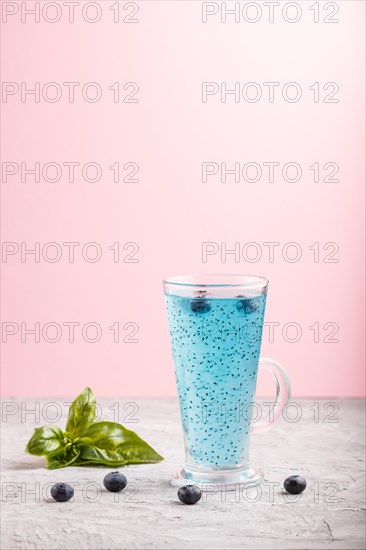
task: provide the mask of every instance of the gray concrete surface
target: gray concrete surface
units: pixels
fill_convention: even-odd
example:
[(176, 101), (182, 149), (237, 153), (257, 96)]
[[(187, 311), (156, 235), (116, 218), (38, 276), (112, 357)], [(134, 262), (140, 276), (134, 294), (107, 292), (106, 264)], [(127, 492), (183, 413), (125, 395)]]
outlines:
[[(183, 460), (182, 436), (177, 402), (172, 399), (131, 399), (119, 398), (98, 400), (103, 409), (103, 418), (121, 422), (144, 438), (165, 457), (165, 461), (155, 465), (130, 466), (124, 469), (130, 485), (118, 496), (103, 490), (102, 480), (108, 469), (70, 467), (52, 472), (45, 469), (43, 459), (23, 454), (24, 447), (35, 426), (50, 422), (62, 410), (63, 416), (57, 423), (64, 428), (67, 411), (64, 399), (27, 400), (4, 398), (2, 410), (2, 549), (56, 549), (60, 550), (97, 549), (316, 549), (360, 549), (365, 547), (365, 410), (363, 401), (298, 400), (301, 416), (297, 422), (282, 419), (271, 431), (252, 436), (252, 464), (263, 467), (266, 482), (258, 489), (242, 492), (209, 494), (195, 506), (184, 506), (177, 500), (176, 491), (168, 482), (171, 473)], [(282, 493), (281, 487), (285, 478), (296, 473), (303, 475), (309, 484), (306, 490), (296, 502)], [(75, 495), (73, 501), (58, 504), (49, 498), (49, 486), (58, 480), (75, 484)], [(39, 418), (26, 410), (36, 409)], [(297, 409), (293, 408), (289, 412), (294, 417)], [(125, 408), (127, 401), (136, 403)]]

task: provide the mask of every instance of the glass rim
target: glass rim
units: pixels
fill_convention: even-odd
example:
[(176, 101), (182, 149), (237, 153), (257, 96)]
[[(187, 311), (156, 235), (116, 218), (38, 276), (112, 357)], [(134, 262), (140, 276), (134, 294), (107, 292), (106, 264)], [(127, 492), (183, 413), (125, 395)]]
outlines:
[[(264, 287), (268, 285), (269, 281), (263, 276), (244, 274), (230, 274), (208, 273), (206, 274), (199, 274), (183, 275), (168, 277), (162, 280), (164, 285), (175, 285), (181, 287), (203, 287), (220, 288), (224, 287), (228, 288), (239, 287), (250, 287), (257, 286)], [(191, 280), (195, 278), (214, 278), (214, 277), (243, 279), (242, 281), (233, 283), (228, 282), (222, 283), (209, 283), (187, 282), (187, 280)]]

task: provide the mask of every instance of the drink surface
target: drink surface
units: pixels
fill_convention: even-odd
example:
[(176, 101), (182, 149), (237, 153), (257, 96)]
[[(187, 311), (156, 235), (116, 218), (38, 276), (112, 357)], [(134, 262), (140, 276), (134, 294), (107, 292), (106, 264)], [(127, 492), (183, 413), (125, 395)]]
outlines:
[(248, 460), (251, 414), (251, 405), (254, 401), (266, 296), (227, 298), (211, 298), (201, 297), (193, 298), (171, 295), (165, 295), (168, 316), (186, 450), (187, 466), (218, 470), (233, 469), (245, 464)]

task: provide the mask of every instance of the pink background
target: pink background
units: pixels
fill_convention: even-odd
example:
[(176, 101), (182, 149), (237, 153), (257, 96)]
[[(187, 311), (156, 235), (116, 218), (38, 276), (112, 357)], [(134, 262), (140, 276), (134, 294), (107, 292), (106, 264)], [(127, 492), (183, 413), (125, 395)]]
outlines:
[[(97, 344), (84, 341), (79, 326), (71, 344), (65, 326), (60, 341), (52, 343), (29, 336), (23, 344), (19, 331), (2, 344), (2, 391), (4, 395), (73, 395), (89, 384), (97, 395), (146, 396), (176, 395), (161, 281), (165, 276), (188, 273), (223, 272), (262, 274), (270, 280), (266, 320), (280, 323), (272, 343), (264, 333), (262, 352), (283, 362), (290, 374), (294, 396), (360, 396), (364, 394), (363, 338), (364, 275), (363, 236), (364, 2), (339, 2), (338, 24), (315, 23), (308, 3), (302, 2), (302, 20), (290, 25), (279, 15), (272, 24), (265, 15), (255, 24), (230, 20), (223, 25), (217, 15), (202, 23), (200, 1), (139, 1), (138, 24), (114, 23), (109, 1), (99, 2), (104, 16), (95, 25), (84, 21), (77, 9), (74, 23), (68, 23), (66, 10), (58, 23), (21, 21), (19, 13), (2, 23), (2, 81), (27, 82), (99, 82), (104, 94), (98, 103), (85, 102), (77, 89), (75, 103), (69, 103), (64, 95), (58, 103), (36, 102), (31, 98), (22, 104), (19, 92), (2, 103), (2, 162), (22, 163), (98, 162), (104, 175), (96, 184), (85, 181), (78, 174), (74, 183), (68, 182), (66, 172), (58, 183), (21, 181), (19, 173), (2, 182), (2, 241), (19, 243), (59, 243), (64, 253), (58, 263), (21, 261), (20, 253), (3, 258), (2, 321), (27, 324), (57, 322), (98, 323), (103, 332)], [(211, 180), (201, 182), (201, 164), (207, 161), (232, 163), (297, 162), (304, 172), (299, 183), (286, 182), (280, 176), (271, 184), (264, 175), (258, 183)], [(259, 82), (265, 94), (258, 103), (221, 101), (217, 95), (201, 101), (201, 85), (206, 81), (234, 83)], [(223, 263), (219, 253), (202, 262), (202, 242), (261, 244), (262, 258), (255, 264), (229, 255)], [(99, 262), (87, 263), (76, 249), (74, 264), (68, 261), (64, 241), (98, 242), (104, 252)], [(108, 87), (117, 81), (139, 83), (138, 103), (114, 103)], [(114, 183), (109, 168), (114, 162), (139, 164), (138, 183)], [(309, 87), (314, 83), (338, 82), (338, 103), (315, 103)], [(314, 183), (309, 165), (333, 162), (339, 164), (338, 183)], [(110, 245), (135, 241), (139, 246), (138, 263), (114, 263)], [(110, 326), (117, 322), (139, 324), (138, 343), (114, 343)], [(293, 81), (300, 83), (304, 96), (295, 104), (281, 99), (282, 84)], [(282, 246), (295, 240), (302, 248), (302, 258), (295, 264), (282, 259)], [(299, 341), (290, 343), (281, 335), (283, 325), (295, 321), (303, 330)], [(337, 263), (324, 263), (324, 243), (338, 243)], [(262, 82), (279, 81), (274, 103), (269, 103)], [(327, 323), (338, 323), (337, 342), (323, 342), (330, 329), (321, 328)], [(263, 242), (280, 242), (274, 261), (270, 262)], [(309, 245), (320, 243), (320, 261), (316, 263)], [(320, 324), (320, 342), (314, 342), (314, 332), (308, 327)], [(262, 380), (259, 391), (270, 394), (270, 387)]]

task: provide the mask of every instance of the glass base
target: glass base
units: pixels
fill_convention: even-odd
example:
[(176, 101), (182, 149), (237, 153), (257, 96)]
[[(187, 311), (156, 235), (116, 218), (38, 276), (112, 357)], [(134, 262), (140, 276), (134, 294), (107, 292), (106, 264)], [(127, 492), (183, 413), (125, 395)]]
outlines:
[(260, 469), (250, 468), (239, 470), (227, 470), (203, 472), (194, 471), (183, 467), (171, 476), (171, 485), (179, 487), (192, 484), (198, 485), (202, 491), (208, 490), (212, 491), (213, 486), (219, 486), (221, 491), (234, 491), (241, 488), (255, 486), (262, 483), (264, 475)]

